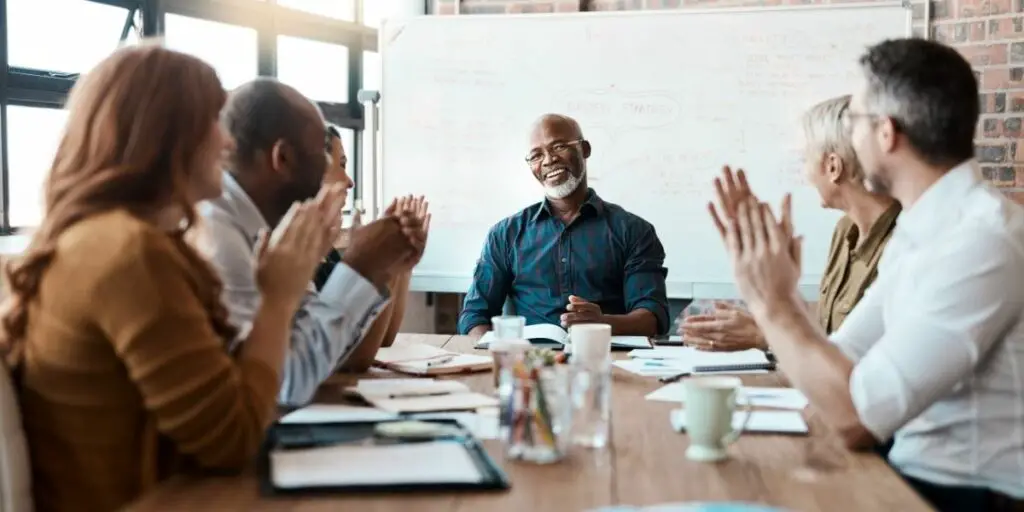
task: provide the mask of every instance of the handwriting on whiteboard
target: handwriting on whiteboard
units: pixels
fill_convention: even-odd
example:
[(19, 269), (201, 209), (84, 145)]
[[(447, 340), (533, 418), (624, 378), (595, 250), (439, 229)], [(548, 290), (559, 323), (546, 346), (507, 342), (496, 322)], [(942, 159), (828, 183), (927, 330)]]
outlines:
[(579, 91), (564, 91), (559, 99), (559, 103), (565, 113), (578, 119), (584, 126), (602, 127), (613, 126), (624, 129), (642, 129), (663, 127), (674, 123), (680, 116), (680, 106), (668, 93), (640, 91), (634, 92), (616, 90), (608, 88)]

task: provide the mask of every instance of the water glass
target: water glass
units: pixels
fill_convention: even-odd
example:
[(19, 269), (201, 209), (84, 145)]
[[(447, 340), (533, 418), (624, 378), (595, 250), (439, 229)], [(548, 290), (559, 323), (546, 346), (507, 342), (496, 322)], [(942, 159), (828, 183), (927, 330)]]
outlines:
[(494, 378), (494, 386), (498, 388), (502, 372), (511, 367), (504, 362), (509, 353), (518, 350), (523, 350), (531, 346), (524, 336), (525, 318), (521, 316), (505, 315), (492, 317), (492, 339), (488, 345), (493, 359), (492, 367)]
[(573, 425), (572, 436), (572, 443), (579, 446), (598, 449), (606, 447), (609, 441), (610, 433), (612, 370), (610, 365), (601, 366), (573, 364), (571, 370), (571, 392)]
[(501, 423), (507, 425), (501, 433), (505, 448), (505, 455), (510, 459), (541, 464), (548, 464), (562, 460), (567, 452), (569, 434), (572, 422), (572, 410), (569, 398), (569, 369), (562, 364), (539, 365), (529, 360), (534, 357), (530, 352), (513, 353), (510, 357), (515, 359), (514, 370), (503, 374), (502, 378), (500, 406)]
[(570, 339), (573, 349), (571, 362), (572, 374), (571, 392), (573, 411), (573, 429), (572, 440), (574, 444), (590, 448), (603, 448), (608, 444), (610, 427), (612, 374), (611, 367), (611, 327), (606, 324), (581, 324), (572, 326), (570, 330)]

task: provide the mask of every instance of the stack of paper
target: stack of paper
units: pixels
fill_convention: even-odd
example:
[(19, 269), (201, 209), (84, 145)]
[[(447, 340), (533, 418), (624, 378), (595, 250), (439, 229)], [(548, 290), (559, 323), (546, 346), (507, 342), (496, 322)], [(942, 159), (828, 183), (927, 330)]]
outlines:
[(460, 444), (448, 442), (425, 442), (384, 446), (348, 445), (344, 444), (304, 449), (275, 451), (270, 454), (272, 483), (278, 488), (306, 488), (336, 486), (413, 484), (418, 483), (476, 483), (483, 479), (479, 469), (464, 447)]
[[(748, 387), (740, 387), (739, 400), (747, 403), (752, 406), (785, 409), (802, 410), (809, 404), (806, 397), (800, 390), (792, 388)], [(684, 382), (676, 382), (665, 386), (647, 395), (645, 399), (654, 401), (685, 402)]]
[[(713, 352), (701, 351), (691, 347), (679, 347), (673, 346), (642, 350), (633, 350), (628, 354), (631, 359), (615, 361), (614, 365), (624, 370), (643, 376), (659, 377), (664, 376), (670, 376), (692, 371), (695, 366), (713, 366), (767, 363), (768, 359), (762, 351), (755, 349), (733, 352)], [(748, 370), (730, 373), (765, 373), (767, 370)]]
[(397, 372), (418, 375), (437, 375), (468, 372), (485, 371), (491, 369), (493, 361), (491, 357), (486, 355), (461, 354), (425, 344), (403, 344), (390, 347), (383, 347), (379, 349), (375, 357), (375, 362), (379, 365)]
[(358, 395), (379, 409), (395, 413), (470, 410), (487, 407), (496, 407), (499, 401), (494, 397), (472, 392), (465, 384), (452, 380), (440, 381), (432, 379), (365, 379), (359, 381), (355, 387), (348, 388), (348, 391)]
[[(808, 427), (800, 413), (796, 411), (749, 411), (750, 416), (744, 432), (763, 433), (805, 434), (809, 432)], [(686, 429), (686, 414), (685, 409), (678, 409), (671, 412), (669, 420), (676, 431), (681, 432)], [(734, 412), (732, 419), (733, 428), (740, 429), (743, 425), (743, 421), (748, 412), (742, 410)]]
[(277, 421), (284, 424), (346, 423), (376, 422), (397, 419), (398, 415), (393, 413), (374, 408), (339, 404), (313, 404), (291, 412)]

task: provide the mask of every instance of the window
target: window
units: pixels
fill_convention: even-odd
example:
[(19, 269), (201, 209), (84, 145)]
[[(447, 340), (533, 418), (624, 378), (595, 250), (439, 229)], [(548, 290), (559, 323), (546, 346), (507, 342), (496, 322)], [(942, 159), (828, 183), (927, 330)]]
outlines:
[(382, 64), (379, 53), (364, 51), (362, 65), (362, 89), (369, 90), (375, 90), (380, 91), (382, 87)]
[(83, 0), (7, 0), (8, 59), (10, 66), (71, 73), (86, 72), (118, 47), (121, 33), (129, 12), (125, 9)]
[[(355, 21), (355, 0), (278, 0), (277, 4), (281, 6), (314, 14), (338, 19), (348, 21)], [(371, 2), (378, 1), (383, 0), (371, 0)]]
[(212, 65), (216, 70), (224, 87), (230, 90), (258, 76), (258, 54), (257, 33), (255, 29), (167, 13), (165, 17), (165, 40), (167, 47), (197, 56)]
[(9, 167), (9, 204), (10, 226), (15, 227), (37, 226), (42, 218), (42, 186), (47, 175), (67, 119), (67, 111), (63, 110), (20, 106), (7, 106), (8, 132), (8, 143), (6, 147)]
[(344, 46), (288, 36), (277, 36), (277, 76), (282, 82), (294, 87), (311, 100), (335, 103), (347, 103), (349, 99), (349, 74), (348, 69), (349, 49)]

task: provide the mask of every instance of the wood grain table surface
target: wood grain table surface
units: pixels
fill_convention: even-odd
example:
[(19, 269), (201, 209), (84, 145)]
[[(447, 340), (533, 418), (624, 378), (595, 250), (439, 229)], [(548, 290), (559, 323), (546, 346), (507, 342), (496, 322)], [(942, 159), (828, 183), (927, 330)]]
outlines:
[[(372, 494), (282, 498), (261, 496), (253, 470), (233, 477), (177, 476), (151, 491), (126, 510), (141, 512), (176, 510), (201, 511), (277, 511), (306, 512), (342, 510), (365, 511), (507, 511), (511, 512), (578, 511), (609, 505), (648, 505), (674, 502), (719, 501), (754, 502), (800, 512), (823, 511), (926, 511), (930, 509), (878, 455), (848, 452), (809, 407), (804, 413), (811, 431), (809, 436), (745, 434), (730, 448), (730, 459), (716, 464), (690, 462), (682, 456), (688, 444), (687, 436), (672, 430), (668, 417), (675, 404), (646, 401), (645, 395), (661, 386), (655, 379), (641, 377), (616, 369), (613, 378), (611, 444), (601, 451), (574, 448), (565, 462), (546, 466), (504, 461), (499, 441), (484, 441), (488, 452), (506, 469), (513, 486), (508, 492), (416, 494)], [(401, 334), (396, 343), (426, 343), (455, 351), (473, 352), (472, 340), (465, 336)], [(314, 401), (326, 403), (344, 401), (340, 389), (364, 376), (337, 375), (324, 384)], [(490, 392), (494, 387), (491, 373), (455, 377), (477, 390)], [(784, 379), (775, 373), (741, 376), (747, 385), (786, 386)]]

